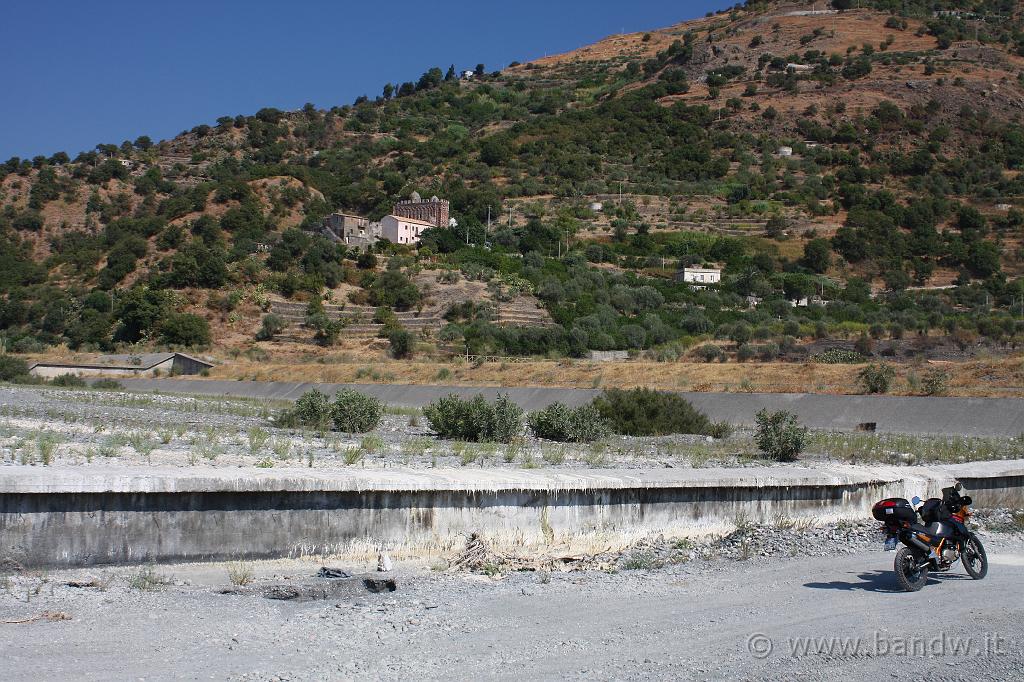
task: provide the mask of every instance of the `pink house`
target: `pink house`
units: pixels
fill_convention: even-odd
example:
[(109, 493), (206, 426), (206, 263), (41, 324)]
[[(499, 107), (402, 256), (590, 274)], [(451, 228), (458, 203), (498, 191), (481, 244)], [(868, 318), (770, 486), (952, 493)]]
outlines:
[(410, 218), (406, 218), (388, 214), (381, 219), (382, 237), (395, 244), (412, 244), (418, 242), (422, 233), (428, 229), (436, 227), (432, 222)]

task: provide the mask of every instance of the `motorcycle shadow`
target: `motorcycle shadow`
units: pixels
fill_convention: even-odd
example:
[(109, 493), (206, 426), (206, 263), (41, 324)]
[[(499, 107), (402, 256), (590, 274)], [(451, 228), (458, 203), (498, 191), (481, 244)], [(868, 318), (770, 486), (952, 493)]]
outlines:
[[(899, 593), (904, 591), (891, 570), (881, 570), (861, 573), (857, 576), (860, 580), (856, 582), (837, 580), (829, 582), (813, 582), (805, 583), (804, 587), (815, 589), (826, 589), (848, 591), (860, 590), (872, 592), (891, 593)], [(930, 574), (928, 584), (937, 583), (936, 576)]]

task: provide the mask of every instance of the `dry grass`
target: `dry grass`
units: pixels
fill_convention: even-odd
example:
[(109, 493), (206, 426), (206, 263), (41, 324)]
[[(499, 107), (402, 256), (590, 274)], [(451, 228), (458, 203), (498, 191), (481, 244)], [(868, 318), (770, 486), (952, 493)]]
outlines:
[[(591, 388), (595, 386), (648, 387), (657, 389), (708, 392), (797, 392), (841, 394), (859, 392), (858, 374), (862, 365), (831, 365), (812, 363), (738, 363), (712, 364), (687, 362), (661, 363), (645, 360), (603, 363), (579, 360), (531, 361), (516, 363), (486, 363), (478, 367), (455, 362), (389, 360), (374, 364), (390, 383), (436, 385), (439, 371), (446, 368), (449, 372), (443, 383), (461, 386), (536, 386)], [(949, 395), (980, 397), (1019, 397), (1024, 383), (1024, 358), (1017, 356), (956, 363), (935, 363), (950, 373)], [(214, 378), (231, 380), (242, 378), (269, 381), (310, 381), (334, 383), (368, 383), (359, 374), (364, 362), (320, 362), (308, 361), (255, 363), (244, 361), (220, 365), (213, 372)], [(908, 374), (921, 375), (931, 364), (918, 365), (896, 364), (892, 394), (910, 394)]]

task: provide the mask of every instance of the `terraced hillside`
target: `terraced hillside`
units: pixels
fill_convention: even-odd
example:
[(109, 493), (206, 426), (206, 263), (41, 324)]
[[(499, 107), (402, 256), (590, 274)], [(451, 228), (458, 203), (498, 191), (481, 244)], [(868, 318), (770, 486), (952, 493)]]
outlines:
[[(371, 317), (394, 308), (393, 322), (434, 345), (458, 344), (500, 354), (584, 354), (587, 350), (630, 349), (680, 358), (711, 342), (728, 357), (769, 357), (812, 340), (863, 340), (859, 352), (870, 359), (881, 342), (908, 334), (955, 336), (967, 346), (1005, 352), (1017, 343), (1024, 262), (1024, 36), (1019, 3), (996, 0), (941, 2), (866, 0), (855, 10), (823, 11), (821, 4), (758, 2), (651, 32), (615, 36), (576, 51), (463, 79), (438, 67), (348, 105), (223, 117), (168, 140), (103, 144), (74, 158), (62, 152), (0, 165), (0, 329), (10, 350), (38, 351), (53, 345), (100, 350), (121, 344), (245, 346), (255, 341), (272, 300), (284, 321), (306, 322), (304, 305), (325, 302), (321, 327), (358, 310), (372, 319), (347, 319), (350, 338), (380, 334)], [(315, 233), (322, 217), (334, 209), (378, 219), (414, 190), (449, 199), (459, 230), (430, 230), (419, 250), (383, 243), (371, 259), (328, 242)], [(676, 283), (677, 270), (695, 263), (723, 267), (722, 286), (700, 294)], [(831, 305), (793, 311), (791, 303), (813, 295)], [(456, 299), (441, 294), (457, 283), (480, 285)], [(323, 328), (319, 338), (333, 343), (338, 330)]]

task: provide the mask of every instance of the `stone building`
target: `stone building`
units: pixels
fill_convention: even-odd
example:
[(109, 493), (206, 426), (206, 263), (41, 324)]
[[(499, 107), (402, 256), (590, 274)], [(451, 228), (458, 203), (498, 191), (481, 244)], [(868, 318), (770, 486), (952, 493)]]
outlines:
[(381, 236), (381, 224), (363, 217), (340, 213), (333, 213), (324, 218), (322, 225), (324, 235), (334, 241), (362, 250), (374, 244)]
[(424, 201), (417, 192), (413, 192), (409, 199), (396, 203), (392, 212), (393, 216), (428, 222), (437, 227), (443, 228), (449, 225), (450, 212), (449, 202), (434, 196), (428, 201)]

